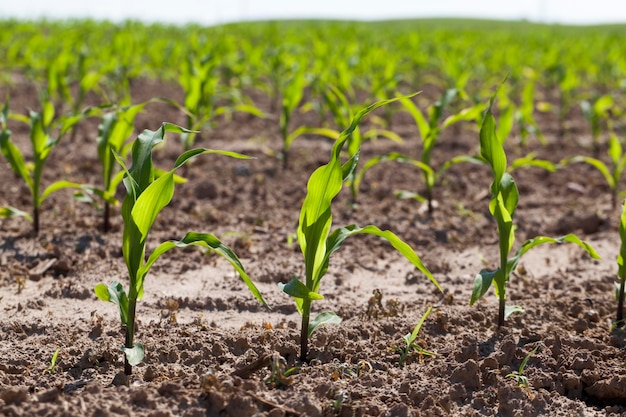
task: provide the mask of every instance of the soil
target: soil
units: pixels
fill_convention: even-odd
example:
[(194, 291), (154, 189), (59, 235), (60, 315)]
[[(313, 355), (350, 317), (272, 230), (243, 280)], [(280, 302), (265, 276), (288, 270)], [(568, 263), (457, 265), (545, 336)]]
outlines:
[[(518, 243), (538, 235), (559, 235), (574, 232), (592, 244), (603, 258), (595, 261), (574, 245), (546, 245), (527, 253), (508, 285), (508, 303), (522, 306), (525, 312), (512, 315), (502, 329), (496, 327), (497, 300), (492, 290), (474, 306), (468, 306), (474, 277), (482, 268), (495, 268), (498, 261), (497, 231), (488, 211), (490, 171), (486, 165), (459, 164), (449, 170), (435, 189), (436, 208), (431, 216), (419, 202), (394, 198), (396, 190), (422, 191), (422, 175), (410, 165), (387, 161), (367, 172), (354, 207), (345, 188), (333, 204), (334, 226), (374, 224), (395, 232), (415, 249), (442, 287), (443, 293), (381, 239), (362, 236), (351, 238), (332, 258), (320, 291), (326, 298), (313, 304), (315, 313), (331, 309), (342, 317), (342, 324), (322, 326), (311, 338), (308, 364), (299, 362), (300, 318), (292, 301), (276, 284), (303, 276), (303, 259), (294, 237), (309, 174), (328, 159), (331, 143), (308, 136), (293, 143), (289, 169), (283, 170), (275, 154), (281, 147), (277, 119), (237, 115), (202, 133), (197, 145), (241, 152), (256, 158), (246, 161), (212, 155), (199, 157), (182, 173), (189, 181), (178, 185), (172, 203), (161, 213), (148, 240), (150, 250), (165, 239), (179, 239), (188, 231), (212, 232), (233, 248), (271, 307), (262, 307), (225, 260), (194, 249), (169, 252), (158, 261), (145, 282), (145, 296), (137, 306), (138, 340), (144, 344), (147, 356), (128, 379), (123, 376), (122, 333), (115, 305), (97, 300), (92, 289), (97, 283), (128, 282), (121, 250), (122, 222), (118, 207), (113, 209), (113, 231), (102, 234), (100, 211), (72, 199), (70, 191), (53, 194), (43, 205), (40, 235), (33, 235), (30, 222), (17, 218), (0, 220), (0, 297), (2, 337), (0, 347), (0, 414), (6, 416), (425, 416), (585, 416), (626, 415), (625, 334), (612, 328), (616, 307), (614, 288), (617, 268), (619, 209), (612, 209), (609, 189), (600, 173), (586, 165), (571, 165), (551, 173), (534, 167), (514, 171), (521, 195), (516, 217)], [(44, 185), (58, 178), (100, 184), (96, 150), (97, 120), (82, 121), (74, 138), (65, 138), (53, 152), (44, 175)], [(580, 114), (571, 114), (566, 138), (556, 138), (556, 119), (543, 115), (540, 123), (549, 144), (540, 145), (534, 138), (523, 148), (514, 136), (506, 143), (509, 160), (532, 152), (555, 163), (568, 156), (593, 152)], [(416, 128), (405, 114), (395, 112), (392, 129), (406, 139), (401, 145), (382, 139), (363, 144), (362, 161), (392, 150), (418, 157), (420, 149)], [(432, 156), (435, 163), (478, 150), (478, 129), (470, 124), (445, 131)], [(29, 192), (4, 161), (0, 172), (0, 204), (29, 208)], [(182, 91), (168, 83), (140, 80), (132, 86), (135, 103), (159, 95), (182, 101)], [(183, 115), (165, 104), (150, 104), (135, 125), (156, 130), (164, 120), (184, 124)], [(0, 95), (10, 94), (13, 112), (36, 107), (36, 90), (28, 82), (18, 80)], [(417, 343), (436, 357), (412, 352), (401, 367), (398, 348), (430, 305), (434, 309), (420, 330)], [(173, 134), (155, 154), (156, 166), (170, 168), (182, 147)], [(12, 124), (14, 138), (23, 149), (28, 143), (28, 127)], [(523, 371), (529, 386), (519, 385), (512, 375), (535, 347)], [(321, 123), (311, 113), (298, 116), (293, 125)], [(270, 109), (266, 98), (255, 97), (260, 108)], [(58, 348), (58, 361), (50, 371), (51, 358)]]

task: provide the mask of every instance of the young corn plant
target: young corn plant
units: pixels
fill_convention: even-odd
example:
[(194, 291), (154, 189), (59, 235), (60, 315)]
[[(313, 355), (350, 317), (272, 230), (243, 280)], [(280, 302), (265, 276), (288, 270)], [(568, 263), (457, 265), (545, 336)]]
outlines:
[(152, 161), (152, 148), (162, 142), (166, 132), (183, 133), (185, 129), (165, 123), (156, 131), (145, 130), (134, 142), (132, 148), (132, 167), (128, 169), (119, 155), (113, 154), (125, 173), (124, 182), (127, 193), (122, 204), (122, 215), (124, 223), (122, 249), (129, 276), (129, 286), (127, 292), (119, 282), (113, 282), (108, 286), (99, 283), (95, 288), (95, 293), (99, 299), (117, 304), (122, 325), (125, 329), (125, 341), (122, 349), (125, 355), (125, 375), (132, 375), (132, 367), (141, 362), (144, 356), (143, 344), (135, 342), (135, 324), (136, 306), (143, 296), (146, 276), (156, 260), (162, 255), (173, 248), (182, 248), (192, 245), (207, 248), (227, 259), (235, 269), (254, 296), (265, 305), (267, 304), (256, 287), (246, 273), (238, 257), (214, 235), (206, 233), (189, 232), (179, 241), (172, 240), (163, 242), (145, 259), (147, 239), (157, 216), (173, 197), (175, 182), (175, 171), (194, 157), (203, 154), (219, 154), (241, 159), (248, 157), (238, 153), (200, 148), (190, 150), (179, 156), (171, 170), (163, 172), (158, 176)]
[[(187, 131), (182, 134), (181, 138), (185, 151), (189, 150), (194, 144), (198, 132), (213, 121), (216, 116), (230, 114), (235, 111), (252, 114), (259, 117), (263, 117), (263, 113), (252, 103), (243, 101), (228, 87), (220, 84), (219, 63), (219, 50), (213, 50), (201, 58), (193, 54), (189, 54), (182, 64), (179, 82), (184, 91), (185, 96), (183, 105), (181, 106), (173, 102), (169, 102), (182, 110), (187, 119), (186, 125)], [(228, 103), (220, 104), (221, 100)]]
[(524, 371), (527, 364), (529, 360), (537, 351), (541, 345), (539, 344), (525, 356), (517, 370), (510, 373), (505, 376), (506, 378), (510, 378), (516, 381), (516, 384), (520, 387), (529, 388), (529, 383), (528, 378), (524, 375)]
[[(9, 103), (7, 99), (0, 116), (0, 150), (7, 160), (11, 168), (24, 182), (28, 187), (32, 200), (32, 215), (24, 211), (11, 207), (0, 207), (0, 217), (24, 217), (33, 223), (33, 232), (38, 235), (40, 228), (40, 208), (42, 204), (52, 193), (65, 188), (71, 188), (80, 189), (87, 192), (95, 192), (93, 187), (64, 180), (55, 181), (41, 192), (41, 179), (47, 161), (52, 151), (60, 141), (63, 135), (69, 131), (76, 123), (98, 111), (98, 109), (90, 108), (84, 110), (82, 114), (65, 116), (55, 119), (55, 112), (53, 103), (47, 99), (43, 103), (43, 108), (41, 112), (31, 111), (28, 117), (21, 115), (9, 115)], [(23, 153), (11, 139), (12, 133), (7, 124), (9, 117), (30, 125), (30, 142), (32, 149), (32, 163), (27, 163)]]
[(505, 324), (505, 320), (511, 313), (522, 311), (521, 306), (506, 306), (506, 287), (512, 272), (515, 271), (522, 256), (532, 248), (547, 243), (559, 243), (568, 242), (573, 243), (584, 249), (593, 258), (600, 259), (598, 255), (591, 245), (581, 240), (575, 234), (570, 234), (556, 238), (541, 236), (530, 239), (523, 243), (513, 256), (508, 258), (515, 241), (515, 228), (513, 220), (519, 197), (518, 189), (513, 178), (507, 171), (507, 159), (503, 144), (496, 134), (496, 123), (491, 111), (495, 97), (495, 93), (491, 98), (480, 131), (480, 150), (482, 158), (490, 165), (494, 178), (490, 188), (491, 194), (489, 210), (497, 225), (499, 241), (500, 265), (494, 272), (484, 269), (476, 276), (470, 301), (470, 306), (482, 298), (493, 284), (499, 303), (497, 324), (499, 328)]
[(414, 159), (406, 155), (395, 152), (373, 158), (367, 161), (357, 174), (354, 181), (357, 190), (366, 172), (378, 164), (387, 161), (394, 161), (411, 164), (422, 171), (425, 187), (423, 194), (405, 191), (398, 193), (398, 197), (412, 198), (428, 205), (428, 211), (431, 215), (434, 210), (433, 201), (434, 197), (433, 192), (435, 186), (444, 173), (454, 165), (462, 162), (481, 163), (477, 158), (466, 155), (459, 155), (448, 160), (439, 168), (434, 167), (431, 158), (432, 152), (440, 137), (442, 131), (448, 127), (461, 121), (474, 120), (479, 116), (483, 105), (476, 105), (465, 109), (454, 115), (449, 116), (444, 120), (444, 111), (457, 95), (457, 89), (449, 89), (443, 95), (441, 99), (428, 108), (428, 119), (410, 98), (401, 98), (400, 102), (404, 108), (412, 117), (418, 128), (423, 146), (420, 159)]
[(575, 156), (567, 158), (561, 161), (559, 165), (565, 165), (573, 163), (585, 163), (597, 169), (602, 175), (611, 189), (611, 201), (613, 210), (617, 207), (617, 202), (624, 194), (624, 192), (619, 193), (619, 188), (622, 174), (626, 165), (626, 156), (621, 143), (613, 131), (609, 136), (607, 153), (609, 157), (610, 163), (608, 164), (597, 158), (585, 156)]
[(103, 192), (108, 198), (104, 200), (103, 217), (103, 232), (108, 233), (110, 229), (110, 217), (111, 199), (114, 199), (116, 189), (123, 177), (123, 171), (120, 171), (117, 175), (115, 170), (117, 165), (113, 152), (114, 152), (124, 159), (132, 147), (132, 143), (126, 143), (127, 139), (132, 135), (134, 127), (134, 121), (136, 117), (143, 109), (148, 102), (135, 105), (120, 107), (104, 115), (98, 128), (97, 149), (102, 168)]
[(425, 321), (428, 317), (432, 311), (433, 307), (429, 306), (416, 325), (411, 333), (406, 334), (403, 338), (405, 345), (401, 347), (396, 348), (400, 355), (399, 366), (403, 366), (406, 361), (408, 355), (413, 351), (417, 351), (420, 356), (436, 356), (436, 354), (432, 352), (426, 350), (416, 343), (417, 337), (422, 326)]
[(312, 302), (324, 298), (319, 292), (321, 281), (327, 271), (331, 255), (340, 248), (344, 241), (350, 236), (358, 234), (368, 234), (378, 236), (386, 240), (433, 282), (437, 288), (441, 290), (437, 282), (411, 247), (389, 230), (384, 231), (373, 225), (362, 227), (351, 225), (338, 228), (331, 232), (332, 220), (332, 201), (341, 190), (346, 179), (355, 168), (358, 161), (358, 153), (343, 164), (341, 158), (342, 149), (364, 116), (374, 110), (394, 100), (379, 101), (358, 112), (348, 127), (341, 134), (333, 146), (329, 162), (318, 168), (311, 174), (307, 186), (307, 193), (301, 209), (297, 234), (298, 241), (304, 258), (306, 275), (303, 283), (295, 276), (286, 284), (280, 284), (280, 288), (294, 299), (298, 310), (302, 316), (301, 335), (300, 342), (301, 346), (300, 359), (306, 362), (308, 353), (308, 341), (317, 327), (323, 324), (340, 321), (334, 312), (322, 312), (315, 320), (310, 320)]
[[(357, 112), (349, 102), (348, 95), (343, 93), (341, 89), (331, 85), (324, 94), (324, 100), (337, 126), (350, 126)], [(347, 146), (348, 154), (351, 158), (357, 156), (360, 149), (365, 140), (374, 139), (381, 137), (391, 140), (397, 143), (402, 143), (402, 138), (394, 132), (387, 129), (377, 128), (371, 128), (362, 133), (358, 125), (349, 136)], [(355, 205), (357, 201), (359, 183), (357, 177), (357, 171), (354, 170), (348, 174), (347, 181), (350, 188), (352, 204)], [(328, 129), (323, 129), (312, 132), (335, 140), (340, 137), (341, 132)]]
[(600, 136), (602, 128), (602, 122), (608, 120), (610, 111), (614, 105), (614, 101), (612, 96), (608, 94), (594, 98), (592, 101), (586, 100), (580, 101), (580, 107), (586, 120), (589, 124), (592, 136), (593, 144), (593, 149), (596, 157), (600, 152)]
[(624, 204), (620, 219), (619, 232), (621, 243), (617, 259), (618, 267), (618, 274), (619, 281), (616, 285), (617, 307), (616, 320), (615, 325), (618, 327), (623, 327), (624, 323), (624, 304), (626, 280), (626, 204)]

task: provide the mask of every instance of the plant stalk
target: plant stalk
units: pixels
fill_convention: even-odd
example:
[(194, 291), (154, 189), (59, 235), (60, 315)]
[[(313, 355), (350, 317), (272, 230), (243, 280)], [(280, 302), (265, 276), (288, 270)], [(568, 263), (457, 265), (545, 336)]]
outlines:
[(499, 329), (505, 325), (505, 310), (506, 298), (502, 296), (499, 300), (498, 324), (498, 329)]
[(110, 230), (110, 206), (108, 202), (104, 203), (103, 224), (103, 232), (107, 234)]
[(310, 314), (311, 300), (307, 300), (303, 300), (302, 313), (301, 337), (300, 341), (301, 343), (300, 362), (307, 362), (308, 350), (308, 333), (310, 318)]
[(624, 323), (623, 324), (624, 315), (623, 311), (624, 303), (624, 298), (625, 286), (626, 280), (622, 279), (620, 283), (620, 286), (618, 294), (618, 304), (616, 317), (616, 321), (615, 325), (618, 327), (622, 327)]
[[(129, 299), (128, 312), (128, 322), (126, 326), (125, 347), (131, 349), (133, 348), (134, 337), (135, 323), (136, 299)], [(126, 354), (124, 356), (124, 369), (125, 375), (130, 376), (132, 373), (132, 367), (128, 361)]]

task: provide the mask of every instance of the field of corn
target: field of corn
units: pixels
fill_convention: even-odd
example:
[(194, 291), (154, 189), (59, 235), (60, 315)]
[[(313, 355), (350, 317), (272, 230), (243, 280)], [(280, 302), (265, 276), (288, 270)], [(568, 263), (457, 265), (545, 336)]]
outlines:
[(626, 245), (623, 172), (626, 164), (626, 36), (623, 26), (575, 27), (467, 20), (409, 20), (371, 23), (306, 21), (247, 23), (205, 28), (86, 21), (50, 22), (0, 21), (0, 414), (4, 416), (617, 416), (626, 414), (626, 335), (623, 315)]

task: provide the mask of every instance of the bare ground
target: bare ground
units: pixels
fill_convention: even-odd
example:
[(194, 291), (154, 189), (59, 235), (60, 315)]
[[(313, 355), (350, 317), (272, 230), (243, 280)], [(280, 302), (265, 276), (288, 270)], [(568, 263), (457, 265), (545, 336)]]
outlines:
[[(70, 192), (53, 195), (43, 206), (42, 231), (36, 238), (24, 219), (0, 219), (0, 297), (2, 336), (0, 348), (0, 414), (8, 416), (355, 416), (597, 416), (626, 414), (625, 337), (622, 331), (610, 331), (616, 305), (613, 294), (617, 265), (619, 211), (610, 207), (609, 190), (600, 174), (585, 165), (569, 166), (551, 174), (532, 167), (514, 172), (521, 194), (517, 215), (517, 242), (542, 234), (556, 236), (574, 231), (594, 245), (603, 260), (593, 260), (575, 246), (543, 246), (525, 257), (509, 283), (509, 303), (523, 306), (525, 312), (511, 316), (505, 328), (496, 329), (497, 301), (492, 291), (472, 308), (468, 304), (475, 274), (498, 263), (497, 232), (488, 212), (489, 167), (463, 164), (450, 169), (436, 189), (437, 209), (430, 217), (417, 202), (394, 199), (394, 190), (422, 190), (422, 175), (410, 166), (391, 162), (374, 167), (365, 177), (356, 207), (351, 207), (346, 189), (334, 203), (334, 225), (371, 224), (394, 231), (414, 247), (444, 289), (443, 294), (381, 240), (356, 236), (334, 255), (321, 289), (326, 298), (314, 304), (314, 311), (334, 310), (344, 322), (319, 328), (311, 340), (309, 363), (299, 363), (299, 317), (291, 299), (276, 286), (304, 273), (302, 256), (293, 238), (308, 176), (329, 157), (330, 143), (312, 137), (295, 141), (290, 169), (284, 172), (273, 154), (280, 148), (277, 121), (238, 115), (205, 133), (197, 145), (242, 152), (257, 158), (248, 162), (210, 155), (196, 159), (185, 173), (188, 183), (178, 185), (173, 202), (156, 221), (149, 247), (192, 230), (216, 233), (234, 249), (272, 308), (260, 306), (225, 260), (193, 250), (170, 252), (158, 261), (145, 283), (146, 295), (137, 308), (138, 338), (146, 347), (146, 357), (127, 381), (122, 374), (122, 334), (115, 305), (97, 300), (92, 289), (97, 283), (128, 280), (121, 252), (121, 217), (116, 207), (111, 234), (101, 234), (99, 211), (73, 200)], [(84, 121), (73, 141), (66, 139), (54, 150), (43, 183), (60, 178), (99, 184), (95, 142), (98, 121)], [(582, 123), (574, 114), (568, 139), (555, 139), (552, 119), (541, 121), (550, 143), (544, 147), (534, 141), (524, 150), (510, 140), (509, 157), (524, 155), (531, 150), (554, 162), (571, 155), (590, 153)], [(392, 149), (419, 156), (417, 129), (398, 113), (393, 128), (407, 140), (400, 145), (383, 140), (364, 144), (362, 161)], [(467, 126), (445, 133), (432, 158), (437, 162), (478, 149), (477, 128)], [(0, 170), (0, 203), (28, 209), (28, 193), (4, 162)], [(437, 356), (411, 354), (403, 367), (397, 350), (429, 305), (435, 308), (419, 332), (419, 344)], [(162, 121), (183, 122), (182, 115), (162, 104), (152, 104), (137, 123), (137, 128), (157, 129)], [(181, 100), (176, 87), (144, 81), (133, 90), (135, 102), (159, 95)], [(10, 91), (13, 112), (36, 106), (32, 87), (18, 82)], [(169, 168), (182, 148), (174, 135), (156, 154), (157, 166)], [(524, 372), (530, 386), (524, 387), (508, 376), (536, 346)], [(14, 136), (21, 146), (27, 143), (27, 128), (14, 126)], [(53, 372), (48, 371), (54, 351), (60, 352)], [(306, 114), (295, 123), (315, 123), (315, 118)], [(281, 372), (295, 367), (293, 375), (282, 378)]]

